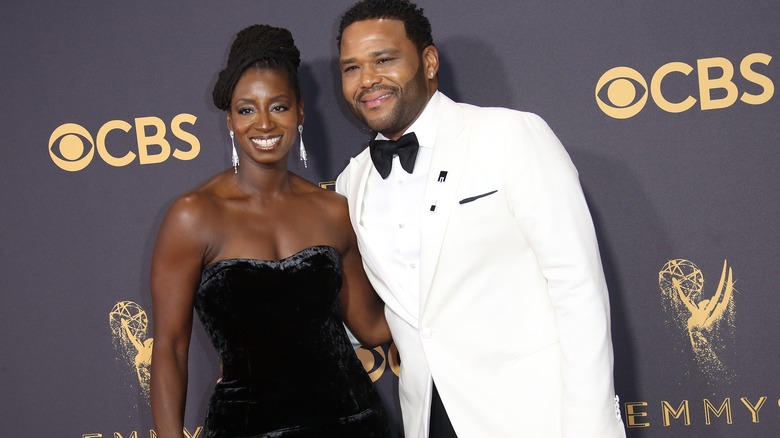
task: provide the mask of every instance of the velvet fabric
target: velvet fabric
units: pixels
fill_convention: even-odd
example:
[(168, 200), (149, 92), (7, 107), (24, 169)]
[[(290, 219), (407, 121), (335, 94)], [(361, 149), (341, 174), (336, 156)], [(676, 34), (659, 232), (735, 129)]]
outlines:
[(195, 300), (195, 309), (222, 360), (223, 378), (216, 386), (209, 403), (204, 433), (206, 438), (269, 437), (389, 437), (387, 419), (378, 396), (351, 346), (339, 313), (338, 293), (342, 283), (342, 269), (338, 252), (330, 246), (312, 246), (282, 260), (229, 259), (220, 261), (205, 268)]

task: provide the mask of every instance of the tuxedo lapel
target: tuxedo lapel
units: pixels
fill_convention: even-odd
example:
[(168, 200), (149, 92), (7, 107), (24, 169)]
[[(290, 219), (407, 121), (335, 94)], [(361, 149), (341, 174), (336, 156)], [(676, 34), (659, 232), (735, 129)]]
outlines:
[(441, 103), (437, 136), (424, 197), (421, 227), (421, 300), (420, 317), (422, 317), (436, 270), (449, 219), (453, 208), (457, 207), (456, 191), (462, 178), (470, 132), (464, 121), (463, 110), (454, 102), (443, 96)]
[[(382, 256), (373, 250), (376, 246), (371, 244), (371, 237), (363, 225), (361, 220), (365, 193), (369, 175), (373, 164), (366, 151), (365, 159), (351, 166), (352, 172), (350, 176), (352, 190), (349, 196), (350, 218), (358, 240), (359, 247), (363, 261), (369, 273), (373, 273), (377, 279), (391, 278), (383, 261)], [(387, 287), (379, 287), (374, 283), (375, 289), (387, 306), (413, 326), (417, 327), (417, 318), (413, 316), (416, 312), (412, 313), (402, 303)]]
[(371, 159), (365, 159), (356, 166), (351, 166), (353, 172), (349, 180), (354, 181), (351, 185), (353, 193), (350, 194), (350, 198), (356, 201), (350, 203), (350, 212), (353, 225), (358, 236), (367, 236), (366, 230), (363, 226), (361, 221), (363, 206), (363, 202), (368, 178), (372, 164)]

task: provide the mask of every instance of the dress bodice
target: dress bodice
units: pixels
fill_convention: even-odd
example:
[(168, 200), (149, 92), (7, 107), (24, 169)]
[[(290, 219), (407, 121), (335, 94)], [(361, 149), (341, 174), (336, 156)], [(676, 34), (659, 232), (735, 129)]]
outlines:
[[(282, 260), (226, 259), (205, 267), (195, 298), (195, 309), (221, 359), (223, 375), (210, 402), (206, 428), (210, 436), (265, 436), (259, 432), (286, 430), (308, 430), (368, 412), (376, 414), (370, 407), (376, 400), (371, 384), (353, 350), (340, 317), (338, 295), (343, 280), (340, 256), (335, 248), (328, 246), (312, 246)], [(328, 436), (323, 428), (310, 436)], [(332, 436), (353, 436), (340, 431)], [(290, 433), (277, 436), (308, 436)]]

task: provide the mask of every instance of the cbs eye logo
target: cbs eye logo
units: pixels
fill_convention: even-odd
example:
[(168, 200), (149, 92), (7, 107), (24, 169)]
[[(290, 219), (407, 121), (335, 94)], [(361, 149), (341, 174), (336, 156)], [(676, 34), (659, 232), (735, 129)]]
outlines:
[[(61, 169), (72, 172), (80, 171), (91, 163), (97, 150), (97, 155), (106, 163), (115, 167), (125, 167), (137, 159), (141, 165), (161, 163), (172, 157), (185, 161), (194, 159), (200, 153), (200, 142), (192, 133), (185, 131), (181, 126), (185, 124), (194, 125), (197, 119), (194, 115), (184, 113), (176, 116), (170, 121), (170, 130), (174, 137), (189, 145), (188, 149), (174, 149), (166, 138), (167, 128), (163, 120), (156, 117), (136, 117), (133, 124), (120, 120), (112, 120), (102, 125), (94, 139), (87, 129), (75, 123), (66, 123), (56, 128), (51, 134), (48, 147), (51, 159)], [(127, 136), (133, 129), (134, 131), (134, 141), (127, 142)]]
[(603, 74), (596, 85), (596, 100), (599, 107), (602, 111), (613, 118), (624, 119), (632, 117), (643, 109), (648, 99), (647, 83), (640, 73), (630, 67), (615, 67)]
[[(636, 70), (627, 66), (614, 67), (603, 74), (596, 83), (595, 98), (598, 107), (608, 116), (618, 119), (626, 119), (634, 116), (642, 110), (650, 98), (661, 110), (671, 113), (678, 113), (691, 109), (698, 101), (702, 111), (730, 107), (738, 100), (751, 105), (760, 105), (769, 101), (774, 95), (774, 83), (770, 78), (754, 69), (757, 64), (769, 66), (772, 56), (762, 53), (754, 53), (746, 56), (739, 64), (739, 78), (735, 78), (735, 66), (728, 59), (720, 57), (700, 59), (696, 61), (696, 68), (683, 62), (673, 62), (662, 65), (652, 76), (649, 87), (643, 75)], [(663, 83), (667, 78), (674, 77), (670, 80), (685, 80), (696, 70), (695, 78), (698, 91), (698, 100), (690, 95), (683, 98), (671, 99), (664, 91)], [(740, 87), (747, 89), (740, 94)]]

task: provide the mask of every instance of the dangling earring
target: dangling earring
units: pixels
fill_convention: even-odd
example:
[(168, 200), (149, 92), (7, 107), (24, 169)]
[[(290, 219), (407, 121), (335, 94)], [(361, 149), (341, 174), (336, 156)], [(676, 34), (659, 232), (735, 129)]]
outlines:
[(298, 129), (300, 140), (299, 156), (299, 160), (303, 162), (305, 168), (307, 168), (307, 156), (306, 151), (304, 145), (302, 134), (303, 132), (303, 125), (298, 125)]
[(232, 150), (232, 164), (234, 168), (234, 173), (237, 173), (237, 168), (239, 165), (239, 159), (235, 145), (234, 138), (234, 133), (235, 132), (231, 131), (229, 133), (231, 138)]

